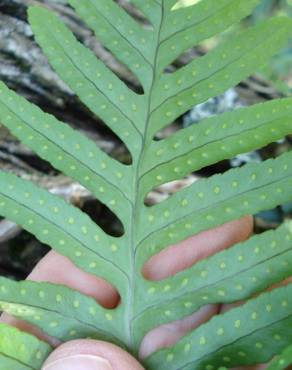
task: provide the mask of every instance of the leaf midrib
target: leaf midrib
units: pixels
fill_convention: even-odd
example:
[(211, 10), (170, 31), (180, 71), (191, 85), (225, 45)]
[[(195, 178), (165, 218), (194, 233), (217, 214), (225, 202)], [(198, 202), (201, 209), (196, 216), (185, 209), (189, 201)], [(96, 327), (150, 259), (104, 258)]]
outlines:
[(130, 279), (128, 299), (128, 304), (125, 311), (126, 325), (128, 333), (128, 340), (133, 349), (133, 338), (132, 319), (134, 315), (136, 280), (136, 250), (137, 246), (136, 239), (136, 226), (137, 214), (139, 214), (139, 200), (140, 190), (139, 192), (141, 177), (139, 174), (143, 161), (143, 157), (146, 150), (147, 135), (151, 114), (151, 102), (157, 70), (157, 65), (159, 49), (160, 39), (164, 18), (164, 0), (162, 0), (162, 4), (158, 4), (161, 8), (161, 17), (157, 32), (157, 43), (154, 54), (152, 72), (153, 70), (152, 82), (149, 89), (147, 107), (148, 105), (145, 121), (145, 125), (140, 154), (139, 154), (135, 171), (135, 184), (134, 186), (135, 192), (131, 218), (130, 235), (131, 260), (130, 261)]

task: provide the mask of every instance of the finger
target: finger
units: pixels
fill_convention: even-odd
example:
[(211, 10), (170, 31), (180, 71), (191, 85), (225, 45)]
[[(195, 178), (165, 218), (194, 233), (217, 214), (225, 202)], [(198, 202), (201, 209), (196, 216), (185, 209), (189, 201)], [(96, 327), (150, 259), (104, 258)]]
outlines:
[[(146, 278), (154, 280), (160, 280), (165, 278), (189, 267), (198, 261), (248, 238), (252, 232), (253, 228), (253, 222), (252, 218), (248, 216), (240, 220), (231, 222), (215, 229), (209, 230), (192, 237), (176, 246), (171, 247), (155, 256), (146, 264), (143, 271)], [(219, 312), (220, 305), (207, 305), (187, 318), (164, 325), (157, 328), (148, 333), (143, 340), (140, 350), (140, 355), (142, 358), (146, 357), (157, 349), (167, 347), (176, 343), (180, 338), (206, 321)]]
[(214, 229), (208, 230), (200, 233), (176, 245), (169, 247), (153, 257), (144, 265), (143, 272), (144, 276), (150, 280), (160, 280), (168, 277), (178, 272), (190, 267), (195, 263), (211, 255), (224, 249), (228, 248), (238, 242), (246, 240), (251, 234), (253, 230), (253, 220), (251, 216), (247, 216), (242, 219), (230, 222)]
[(76, 340), (62, 345), (52, 353), (46, 361), (42, 369), (43, 370), (98, 370), (143, 370), (143, 368), (131, 355), (114, 345), (102, 341), (86, 340)]
[(77, 290), (96, 299), (100, 304), (107, 308), (115, 308), (119, 301), (119, 295), (116, 289), (104, 280), (81, 270), (74, 265), (68, 258), (60, 255), (53, 251), (51, 251), (43, 258), (28, 277), (29, 280), (38, 281), (45, 281), (57, 284), (61, 284)]

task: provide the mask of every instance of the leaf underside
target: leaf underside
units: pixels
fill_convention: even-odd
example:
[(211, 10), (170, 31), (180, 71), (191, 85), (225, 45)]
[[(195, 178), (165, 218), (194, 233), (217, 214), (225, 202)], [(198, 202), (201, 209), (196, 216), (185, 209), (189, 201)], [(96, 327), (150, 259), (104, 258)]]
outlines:
[(16, 329), (1, 323), (0, 326), (0, 360), (1, 368), (14, 370), (25, 369), (29, 370), (39, 369), (44, 361), (51, 352), (51, 348), (45, 343), (39, 340), (33, 336), (22, 332)]
[(292, 345), (290, 345), (286, 348), (285, 348), (283, 352), (273, 360), (268, 368), (268, 370), (280, 370), (288, 368), (292, 363)]
[[(245, 304), (213, 319), (186, 335), (175, 345), (152, 354), (144, 363), (150, 369), (214, 369), (221, 366), (230, 367), (265, 362), (291, 344), (292, 304), (292, 286), (277, 288), (267, 293), (261, 293), (267, 288), (291, 276), (292, 252), (292, 224), (288, 222), (273, 231), (266, 232), (197, 263), (190, 268), (162, 281), (147, 281), (140, 270), (151, 256), (195, 234), (241, 217), (274, 207), (292, 199), (292, 152), (258, 164), (251, 164), (196, 182), (159, 204), (149, 207), (144, 204), (146, 195), (159, 185), (182, 178), (194, 171), (245, 152), (255, 150), (292, 133), (292, 99), (281, 99), (244, 108), (203, 120), (200, 124), (183, 129), (160, 141), (155, 140), (156, 134), (194, 106), (220, 94), (256, 71), (287, 43), (292, 31), (291, 20), (281, 17), (271, 19), (221, 42), (215, 49), (173, 73), (167, 73), (166, 68), (184, 51), (225, 30), (251, 13), (259, 0), (205, 0), (184, 8), (172, 0), (132, 0), (133, 5), (149, 20), (144, 27), (113, 0), (67, 0), (108, 50), (138, 78), (144, 92), (140, 95), (129, 89), (94, 53), (79, 42), (67, 26), (53, 13), (38, 5), (29, 9), (29, 19), (36, 39), (57, 73), (86, 106), (116, 133), (129, 149), (133, 164), (125, 165), (108, 156), (92, 141), (0, 83), (0, 120), (16, 137), (59, 170), (80, 183), (115, 213), (124, 226), (124, 234), (118, 238), (110, 236), (80, 210), (29, 181), (5, 172), (0, 172), (0, 214), (17, 223), (86, 272), (104, 278), (119, 290), (122, 303), (115, 309), (105, 309), (92, 298), (65, 286), (40, 282), (15, 282), (0, 277), (0, 309), (32, 324), (62, 341), (88, 337), (107, 340), (123, 346), (137, 356), (142, 338), (153, 328), (188, 316), (207, 304), (239, 302), (254, 297)], [(36, 339), (6, 326), (0, 326), (0, 367), (12, 369), (39, 369), (50, 349)], [(271, 370), (281, 368), (292, 352), (287, 349), (271, 366)], [(24, 345), (24, 352), (11, 352), (11, 343), (16, 340)]]

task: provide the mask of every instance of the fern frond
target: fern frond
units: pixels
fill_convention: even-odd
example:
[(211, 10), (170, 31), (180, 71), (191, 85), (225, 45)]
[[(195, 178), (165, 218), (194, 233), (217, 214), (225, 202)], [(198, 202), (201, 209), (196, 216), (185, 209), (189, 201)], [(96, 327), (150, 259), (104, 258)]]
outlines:
[[(127, 279), (123, 266), (122, 259), (126, 263), (127, 257), (121, 247), (122, 242), (117, 238), (111, 237), (103, 232), (86, 214), (45, 190), (34, 185), (29, 181), (21, 179), (9, 173), (0, 172), (0, 179), (2, 186), (0, 192), (0, 204), (1, 214), (17, 223), (35, 235), (43, 242), (49, 245), (58, 252), (69, 258), (79, 267), (88, 272), (105, 278), (122, 289)], [(116, 258), (119, 258), (119, 264), (116, 263)]]
[(155, 81), (152, 100), (148, 135), (152, 136), (159, 130), (163, 128), (189, 109), (195, 104), (201, 103), (212, 97), (216, 96), (222, 93), (230, 87), (235, 85), (248, 76), (260, 66), (263, 66), (269, 58), (275, 54), (277, 50), (286, 44), (291, 34), (291, 20), (279, 17), (262, 22), (237, 36), (225, 41), (215, 49), (206, 55), (191, 62), (191, 63), (170, 75), (166, 74)]
[[(0, 362), (3, 369), (16, 370), (36, 370), (36, 368), (33, 368), (29, 366), (22, 364), (18, 361), (8, 357), (0, 354)], [(38, 367), (37, 369), (39, 369)]]
[(142, 280), (140, 283), (143, 288), (137, 302), (137, 310), (139, 314), (134, 318), (133, 323), (134, 330), (137, 334), (137, 342), (141, 340), (146, 333), (157, 326), (157, 316), (161, 317), (158, 322), (161, 324), (180, 319), (196, 311), (205, 305), (210, 304), (235, 302), (245, 299), (290, 276), (292, 259), (292, 222), (280, 226), (276, 231), (269, 231), (253, 237), (246, 241), (197, 263), (192, 267), (169, 278), (162, 281), (150, 281)]
[(50, 346), (31, 335), (22, 332), (16, 329), (2, 323), (0, 323), (0, 361), (2, 369), (17, 370), (34, 370), (39, 369), (51, 351)]
[[(85, 0), (81, 2), (77, 0), (69, 0), (70, 5), (72, 5), (80, 16), (89, 26), (94, 31), (96, 35), (109, 50), (123, 63), (132, 71), (141, 82), (145, 90), (149, 87), (150, 82), (149, 78), (152, 74), (153, 70), (153, 50), (155, 46), (153, 39), (154, 34), (149, 30), (145, 29), (123, 10), (112, 0)], [(116, 19), (113, 19), (114, 12)]]
[[(117, 135), (133, 150), (132, 143), (138, 143), (142, 140), (141, 133), (145, 115), (145, 108), (142, 104), (142, 98), (131, 90), (111, 71), (99, 60), (95, 56), (90, 50), (78, 42), (69, 29), (52, 12), (40, 7), (30, 8), (29, 15), (30, 22), (34, 31), (37, 36), (36, 39), (46, 53), (52, 65), (72, 90), (78, 95), (81, 100), (89, 109), (106, 122)], [(79, 2), (84, 9), (90, 10), (84, 6), (85, 4)], [(51, 32), (52, 27), (56, 32)]]
[(129, 185), (126, 181), (132, 170), (128, 167), (111, 158), (96, 146), (96, 144), (71, 128), (67, 125), (59, 121), (53, 116), (43, 112), (36, 106), (30, 103), (5, 86), (1, 81), (0, 83), (0, 119), (6, 124), (13, 134), (34, 151), (42, 158), (50, 162), (53, 166), (72, 178), (77, 180), (97, 197), (101, 199), (112, 211), (118, 214), (120, 207), (123, 208), (123, 215), (130, 212), (130, 198)]
[[(289, 345), (280, 355), (276, 357), (268, 367), (267, 370), (283, 370), (288, 368), (292, 363), (292, 345)], [(277, 336), (278, 341), (280, 339), (278, 335)]]
[(206, 0), (192, 6), (182, 7), (174, 11), (172, 7), (168, 8), (161, 31), (161, 37), (159, 53), (159, 58), (158, 70), (161, 71), (181, 54), (186, 50), (215, 35), (225, 30), (233, 24), (250, 14), (253, 9), (258, 4), (260, 0), (223, 0), (219, 1), (213, 0)]
[[(162, 370), (167, 369), (171, 370), (184, 369), (206, 369), (207, 365), (219, 367), (224, 366), (232, 367), (240, 365), (245, 365), (257, 363), (263, 363), (267, 361), (280, 350), (284, 348), (291, 343), (292, 337), (292, 332), (286, 329), (291, 328), (292, 320), (291, 308), (292, 302), (292, 285), (276, 289), (271, 292), (265, 293), (257, 298), (251, 300), (242, 306), (231, 310), (225, 314), (213, 318), (207, 323), (201, 326), (193, 332), (186, 336), (170, 349), (162, 350), (151, 356), (147, 361), (148, 366), (153, 369), (158, 368)], [(276, 335), (283, 339), (277, 342)], [(240, 351), (244, 355), (238, 355)], [(283, 337), (280, 336), (284, 333)]]
[[(53, 166), (82, 184), (98, 199), (111, 209), (123, 224), (124, 234), (118, 238), (108, 235), (80, 210), (38, 186), (8, 173), (0, 172), (0, 214), (14, 221), (88, 273), (102, 277), (116, 287), (121, 297), (120, 306), (111, 310), (101, 307), (95, 300), (64, 286), (38, 282), (14, 282), (0, 277), (0, 309), (37, 326), (47, 333), (64, 341), (84, 337), (100, 338), (120, 344), (136, 355), (144, 335), (153, 328), (190, 315), (206, 304), (228, 303), (250, 298), (291, 275), (292, 251), (291, 222), (197, 263), (190, 268), (162, 281), (147, 281), (141, 272), (144, 264), (154, 254), (199, 232), (291, 200), (292, 170), (292, 151), (259, 164), (251, 164), (197, 182), (173, 195), (161, 203), (148, 208), (144, 203), (147, 194), (156, 187), (222, 160), (268, 144), (292, 133), (292, 111), (291, 98), (257, 105), (207, 119), (196, 125), (183, 129), (160, 141), (155, 140), (155, 134), (195, 105), (219, 94), (251, 74), (261, 66), (286, 43), (292, 33), (292, 21), (282, 17), (269, 20), (223, 41), (218, 47), (170, 74), (167, 68), (182, 52), (223, 31), (249, 14), (259, 0), (203, 0), (184, 9), (177, 0), (132, 0), (133, 5), (145, 16), (145, 24), (141, 24), (113, 0), (68, 0), (80, 16), (93, 30), (104, 46), (138, 78), (144, 90), (142, 94), (134, 92), (88, 49), (79, 43), (71, 31), (51, 12), (40, 6), (29, 8), (29, 19), (37, 41), (43, 49), (57, 73), (86, 106), (120, 137), (131, 153), (133, 163), (125, 165), (111, 158), (87, 138), (19, 96), (0, 83), (0, 120), (13, 134)], [(212, 370), (221, 366), (231, 367), (266, 361), (291, 343), (291, 285), (251, 299), (244, 305), (212, 319), (184, 337), (172, 347), (153, 354), (145, 363), (149, 369), (197, 369)], [(20, 358), (3, 351), (0, 366), (18, 370)], [(22, 369), (39, 369), (41, 365), (24, 361)], [(23, 333), (16, 333), (18, 339), (30, 343)], [(11, 338), (7, 327), (3, 332), (9, 344)]]
[(254, 150), (264, 146), (272, 141), (276, 141), (291, 132), (291, 120), (289, 116), (292, 112), (292, 100), (288, 98), (255, 105), (251, 107), (238, 109), (236, 111), (223, 114), (202, 120), (199, 125), (192, 125), (184, 130), (180, 130), (176, 133), (166, 139), (157, 142), (153, 141), (150, 145), (141, 174), (143, 183), (148, 183), (152, 186), (157, 186), (164, 182), (171, 181), (183, 177), (192, 171), (196, 171), (202, 168), (210, 165), (219, 160), (230, 159), (238, 154)]
[(109, 310), (102, 307), (93, 299), (76, 291), (61, 285), (42, 282), (37, 282), (27, 281), (17, 282), (1, 277), (0, 280), (0, 309), (18, 318), (26, 321), (38, 327), (53, 337), (57, 338), (62, 341), (68, 341), (80, 336), (106, 340), (116, 343), (121, 345), (123, 328), (122, 321), (122, 314), (121, 310)]
[[(152, 207), (143, 207), (141, 211), (141, 227), (139, 231), (140, 238), (137, 248), (142, 251), (144, 262), (150, 255), (158, 252), (165, 247), (178, 242), (198, 232), (220, 225), (233, 219), (237, 219), (245, 215), (252, 214), (262, 210), (270, 209), (291, 199), (292, 171), (290, 164), (292, 157), (292, 152), (288, 152), (275, 159), (267, 160), (260, 164), (252, 163), (238, 169), (233, 169), (221, 175), (215, 175), (208, 179), (199, 181), (175, 194), (165, 201)], [(175, 213), (170, 211), (176, 209)]]

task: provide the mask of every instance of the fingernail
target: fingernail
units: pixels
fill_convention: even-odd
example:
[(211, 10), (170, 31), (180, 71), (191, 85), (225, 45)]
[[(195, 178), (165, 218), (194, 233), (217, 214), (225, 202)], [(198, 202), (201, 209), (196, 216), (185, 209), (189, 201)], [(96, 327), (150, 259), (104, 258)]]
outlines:
[(113, 370), (113, 369), (109, 362), (105, 359), (97, 356), (89, 355), (77, 355), (59, 359), (46, 365), (42, 370)]

